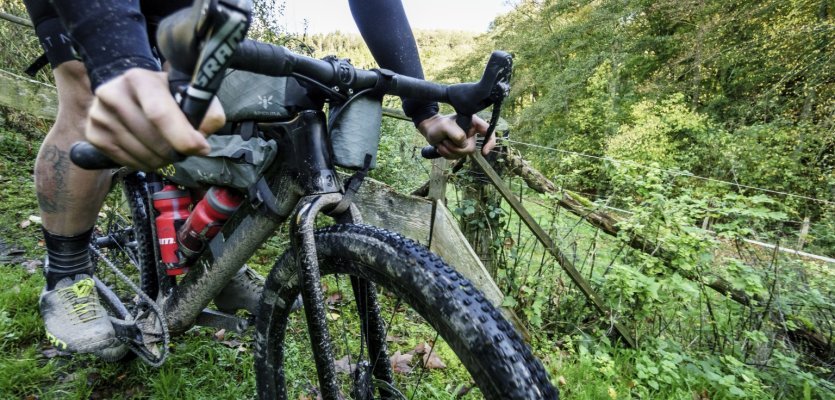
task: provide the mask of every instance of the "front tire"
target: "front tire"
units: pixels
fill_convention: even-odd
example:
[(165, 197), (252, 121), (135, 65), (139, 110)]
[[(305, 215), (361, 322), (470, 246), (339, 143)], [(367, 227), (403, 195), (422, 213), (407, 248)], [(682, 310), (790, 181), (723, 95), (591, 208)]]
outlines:
[[(554, 399), (559, 396), (550, 383), (541, 363), (533, 357), (530, 350), (512, 327), (472, 284), (436, 256), (420, 245), (399, 235), (374, 227), (345, 224), (319, 230), (316, 235), (317, 252), (323, 277), (329, 275), (359, 277), (373, 283), (400, 298), (394, 308), (396, 312), (401, 302), (407, 304), (430, 325), (454, 352), (470, 376), (460, 383), (465, 386), (472, 380), (486, 399)], [(255, 340), (256, 379), (260, 399), (288, 399), (285, 377), (285, 343), (291, 304), (300, 291), (293, 254), (288, 252), (277, 261), (267, 280), (260, 305)], [(397, 398), (384, 382), (373, 392), (378, 396)], [(338, 334), (331, 339), (335, 347), (341, 345)], [(355, 373), (347, 385), (358, 386)], [(383, 316), (383, 320), (394, 321), (394, 317)], [(362, 330), (359, 336), (365, 338), (366, 332)], [(362, 356), (362, 349), (353, 362)]]

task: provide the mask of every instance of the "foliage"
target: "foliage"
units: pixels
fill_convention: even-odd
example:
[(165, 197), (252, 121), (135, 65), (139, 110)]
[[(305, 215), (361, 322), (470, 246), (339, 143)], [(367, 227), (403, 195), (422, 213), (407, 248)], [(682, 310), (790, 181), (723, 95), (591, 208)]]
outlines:
[[(513, 52), (516, 66), (510, 101), (516, 139), (571, 152), (555, 157), (529, 151), (536, 165), (569, 187), (583, 192), (604, 193), (611, 190), (609, 177), (596, 160), (576, 155), (608, 156), (643, 163), (656, 162), (662, 167), (687, 171), (699, 175), (824, 199), (833, 199), (832, 173), (835, 138), (832, 134), (835, 91), (832, 67), (833, 24), (831, 3), (819, 0), (730, 2), (705, 0), (682, 1), (610, 1), (520, 0), (513, 11), (496, 19), (490, 32), (477, 40), (477, 50), (464, 56), (460, 64), (444, 72), (447, 77), (474, 79), (479, 75), (484, 56), (495, 47)], [(793, 214), (817, 218), (822, 213), (818, 204), (793, 204)]]

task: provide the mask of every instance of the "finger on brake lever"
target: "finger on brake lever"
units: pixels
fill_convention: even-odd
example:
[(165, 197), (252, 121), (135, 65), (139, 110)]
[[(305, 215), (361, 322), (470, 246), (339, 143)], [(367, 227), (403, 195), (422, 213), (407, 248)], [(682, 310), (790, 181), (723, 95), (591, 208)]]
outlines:
[[(495, 132), (496, 127), (500, 118), (501, 104), (501, 99), (498, 103), (494, 104), (488, 128), (483, 140), (481, 142), (482, 146), (490, 141)], [(442, 157), (435, 146), (431, 145), (421, 148), (421, 156), (426, 159), (436, 159)], [(472, 117), (468, 118), (466, 116), (458, 115), (456, 117), (456, 123), (466, 132), (472, 127)], [(479, 146), (479, 151), (482, 151)]]
[[(456, 124), (463, 130), (465, 134), (471, 129), (472, 125), (472, 115), (469, 116), (465, 115), (457, 114), (455, 118)], [(441, 158), (442, 156), (434, 145), (428, 145), (421, 149), (421, 156), (426, 159), (434, 159)]]

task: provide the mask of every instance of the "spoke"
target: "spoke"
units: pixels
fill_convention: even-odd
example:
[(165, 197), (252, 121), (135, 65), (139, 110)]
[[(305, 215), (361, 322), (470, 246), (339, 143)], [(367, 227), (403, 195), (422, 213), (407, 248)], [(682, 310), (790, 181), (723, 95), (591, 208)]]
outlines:
[[(389, 332), (395, 317), (397, 313), (397, 309), (402, 305), (402, 299), (398, 297), (397, 301), (394, 306), (392, 310), (391, 317), (386, 325), (385, 332), (386, 336), (387, 336)], [(375, 358), (374, 362), (372, 364), (372, 371), (375, 368), (380, 357), (379, 353)], [(387, 342), (387, 337), (385, 337), (382, 339)], [(386, 359), (385, 362), (389, 362)]]
[[(342, 302), (340, 302), (339, 310), (340, 314), (340, 318), (342, 322), (342, 336), (345, 348), (345, 352), (348, 358), (349, 373), (352, 373), (352, 368), (353, 364), (348, 340), (347, 335), (348, 328), (345, 319), (345, 315), (342, 309)], [(340, 296), (342, 292), (340, 284), (340, 275), (335, 273), (334, 277), (336, 282), (338, 294), (339, 292)], [(360, 360), (362, 355), (360, 354)], [(327, 307), (327, 303), (325, 306)]]
[[(410, 397), (410, 400), (416, 395), (420, 388), (420, 384), (425, 373), (427, 369), (426, 367), (426, 363), (422, 357), (420, 361), (421, 370), (416, 384), (415, 389)], [(432, 353), (436, 347), (439, 336), (439, 332), (436, 331), (435, 337), (433, 341), (432, 340), (432, 345), (429, 352), (425, 357), (426, 360), (430, 360)]]

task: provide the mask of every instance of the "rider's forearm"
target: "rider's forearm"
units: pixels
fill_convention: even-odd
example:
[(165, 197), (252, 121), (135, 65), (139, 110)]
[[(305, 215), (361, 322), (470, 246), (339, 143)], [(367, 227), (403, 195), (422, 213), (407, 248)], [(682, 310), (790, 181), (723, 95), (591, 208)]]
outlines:
[(87, 68), (93, 89), (128, 70), (135, 67), (159, 71), (159, 65), (151, 53), (144, 18), (140, 11), (139, 0), (97, 0), (87, 1), (53, 0), (53, 4), (63, 23), (75, 41)]
[[(360, 31), (372, 54), (380, 66), (398, 73), (422, 79), (424, 77), (416, 44), (411, 28), (400, 0), (349, 0), (351, 10)], [(408, 99), (403, 99), (403, 110), (417, 124), (439, 112), (437, 103)]]

